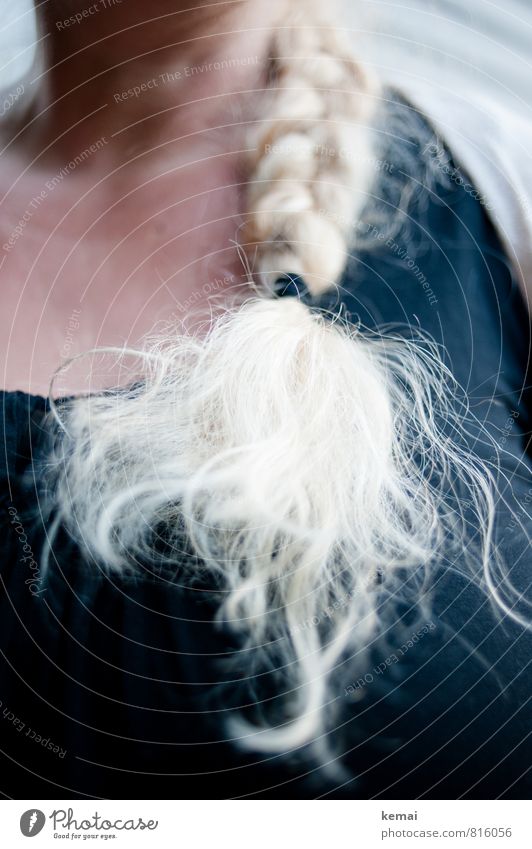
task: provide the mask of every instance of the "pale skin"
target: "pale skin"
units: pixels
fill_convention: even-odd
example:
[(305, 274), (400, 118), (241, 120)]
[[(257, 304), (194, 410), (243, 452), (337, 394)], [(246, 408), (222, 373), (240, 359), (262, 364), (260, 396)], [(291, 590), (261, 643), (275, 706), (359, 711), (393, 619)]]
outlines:
[[(242, 152), (248, 145), (245, 120), (253, 119), (252, 104), (266, 83), (266, 63), (271, 33), (280, 7), (275, 2), (227, 3), (215, 7), (191, 2), (128, 0), (103, 8), (73, 25), (63, 23), (88, 3), (51, 0), (41, 20), (42, 32), (47, 32), (44, 70), (34, 75), (39, 93), (33, 109), (17, 124), (4, 122), (0, 159), (0, 253), (3, 309), (0, 313), (0, 344), (3, 387), (47, 395), (51, 374), (67, 359), (93, 347), (135, 345), (161, 322), (178, 320), (246, 285), (245, 269), (235, 245), (241, 220)], [(83, 362), (62, 375), (54, 394), (86, 391), (88, 366)]]

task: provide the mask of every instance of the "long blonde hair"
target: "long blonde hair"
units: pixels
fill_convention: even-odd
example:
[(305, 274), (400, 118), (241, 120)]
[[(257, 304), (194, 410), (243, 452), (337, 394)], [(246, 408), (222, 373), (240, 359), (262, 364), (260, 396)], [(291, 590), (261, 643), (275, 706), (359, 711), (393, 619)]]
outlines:
[[(361, 330), (304, 305), (296, 299), (271, 297), (272, 282), (285, 272), (300, 274), (314, 294), (335, 285), (346, 264), (351, 233), (369, 188), (367, 122), (376, 85), (350, 54), (349, 45), (323, 16), (318, 3), (305, 0), (275, 34), (271, 62), (271, 89), (262, 106), (265, 116), (253, 131), (254, 151), (249, 161), (248, 208), (240, 238), (252, 269), (255, 292), (237, 306), (221, 311), (205, 334), (183, 332), (179, 327), (148, 343), (138, 354), (143, 378), (126, 390), (83, 397), (60, 406), (62, 437), (56, 449), (54, 497), (58, 518), (105, 570), (136, 570), (147, 560), (178, 565), (177, 580), (187, 583), (200, 576), (224, 595), (217, 614), (220, 624), (239, 633), (252, 670), (272, 670), (278, 697), (270, 713), (266, 704), (254, 720), (234, 714), (230, 723), (236, 741), (258, 751), (280, 753), (307, 745), (323, 765), (327, 759), (326, 735), (335, 712), (335, 670), (347, 661), (356, 672), (375, 637), (386, 627), (384, 598), (400, 596), (412, 575), (420, 598), (432, 563), (439, 557), (464, 553), (482, 567), (488, 585), (493, 504), (488, 474), (459, 446), (460, 418), (454, 411), (457, 388), (433, 347)], [(466, 517), (449, 507), (448, 488), (463, 488), (480, 529), (476, 554), (466, 546)], [(454, 438), (445, 437), (442, 424), (451, 422)]]

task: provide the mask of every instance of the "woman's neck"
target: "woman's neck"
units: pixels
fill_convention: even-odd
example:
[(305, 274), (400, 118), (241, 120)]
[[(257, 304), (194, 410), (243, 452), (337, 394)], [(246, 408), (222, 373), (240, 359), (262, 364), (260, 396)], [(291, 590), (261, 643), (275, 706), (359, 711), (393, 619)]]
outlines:
[(179, 9), (175, 0), (160, 0), (147, 6), (143, 0), (97, 0), (89, 7), (84, 0), (66, 5), (58, 0), (52, 0), (41, 14), (41, 29), (48, 33), (46, 62), (34, 84), (42, 87), (37, 109), (40, 115), (31, 135), (34, 152), (40, 156), (63, 160), (85, 148), (87, 143), (105, 137), (107, 154), (120, 153), (122, 147), (150, 150), (169, 125), (183, 135), (222, 123), (227, 123), (227, 114), (235, 115), (235, 93), (261, 87), (266, 80), (266, 63), (273, 29), (278, 22), (283, 3), (279, 0), (232, 0), (218, 4), (182, 3), (189, 8)]

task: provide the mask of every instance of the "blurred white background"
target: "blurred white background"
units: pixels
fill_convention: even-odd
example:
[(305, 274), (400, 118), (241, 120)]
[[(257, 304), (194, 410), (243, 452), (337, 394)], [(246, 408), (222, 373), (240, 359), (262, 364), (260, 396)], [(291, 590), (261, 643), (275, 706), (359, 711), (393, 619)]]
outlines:
[(0, 0), (0, 85), (3, 92), (12, 89), (21, 78), (25, 78), (31, 68), (34, 58), (37, 35), (36, 31), (33, 0)]
[[(532, 108), (532, 0), (392, 0), (342, 0), (344, 9), (344, 25), (353, 31), (359, 53), (390, 82), (407, 79), (428, 80), (437, 88), (476, 87), (511, 106), (529, 112)], [(35, 52), (36, 32), (32, 0), (0, 0), (0, 88), (5, 92), (29, 73)]]
[(428, 80), (435, 89), (482, 89), (483, 93), (507, 105), (532, 115), (532, 0), (343, 0), (347, 20), (362, 28), (360, 52), (388, 81)]

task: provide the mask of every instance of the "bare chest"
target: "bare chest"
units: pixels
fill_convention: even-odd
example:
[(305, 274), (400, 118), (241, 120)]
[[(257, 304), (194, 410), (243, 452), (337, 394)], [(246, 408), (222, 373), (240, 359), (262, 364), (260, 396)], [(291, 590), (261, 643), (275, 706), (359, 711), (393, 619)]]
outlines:
[[(239, 192), (232, 162), (176, 168), (169, 162), (113, 174), (106, 170), (42, 170), (23, 173), (14, 161), (0, 161), (0, 281), (3, 305), (0, 314), (0, 348), (4, 387), (43, 393), (53, 370), (64, 360), (94, 346), (135, 344), (160, 322), (179, 319), (241, 282), (242, 271), (233, 242), (238, 232)], [(77, 386), (66, 385), (67, 390), (76, 391)]]

